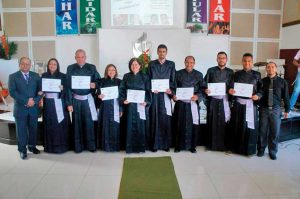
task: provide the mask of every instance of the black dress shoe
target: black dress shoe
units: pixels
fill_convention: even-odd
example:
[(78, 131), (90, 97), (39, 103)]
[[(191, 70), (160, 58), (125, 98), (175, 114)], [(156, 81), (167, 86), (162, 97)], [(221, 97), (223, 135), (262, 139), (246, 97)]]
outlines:
[(20, 157), (23, 161), (24, 160), (27, 158), (27, 153), (25, 152), (20, 152)]
[(275, 154), (269, 154), (270, 159), (272, 160), (276, 160), (277, 158)]
[(179, 153), (180, 151), (180, 149), (176, 148), (174, 150), (175, 153)]
[(191, 148), (193, 149), (190, 149), (191, 154), (192, 153), (196, 153), (197, 152), (195, 148)]
[(264, 151), (258, 151), (257, 154), (258, 157), (260, 157), (264, 156)]
[(91, 149), (93, 150), (88, 150), (93, 153), (96, 152), (96, 149)]
[(169, 149), (164, 149), (165, 152), (169, 152), (171, 150)]
[(40, 150), (39, 150), (35, 147), (30, 148), (32, 147), (28, 147), (28, 150), (34, 154), (39, 154), (40, 152)]
[(157, 149), (152, 149), (151, 151), (153, 152), (157, 152)]

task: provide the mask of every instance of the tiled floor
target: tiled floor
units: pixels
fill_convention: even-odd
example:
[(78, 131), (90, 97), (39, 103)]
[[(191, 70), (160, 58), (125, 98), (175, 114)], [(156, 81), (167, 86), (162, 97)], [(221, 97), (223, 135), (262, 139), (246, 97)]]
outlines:
[(107, 153), (99, 151), (95, 153), (84, 152), (80, 154), (69, 152), (62, 155), (56, 155), (44, 153), (37, 155), (29, 154), (28, 160), (21, 160), (15, 146), (0, 144), (0, 199), (12, 198), (14, 199), (25, 198), (50, 199), (55, 198), (82, 199), (117, 199), (122, 170), (123, 157), (162, 156), (171, 156), (175, 167), (175, 170), (181, 191), (184, 199), (300, 199), (300, 139), (290, 141), (285, 143), (281, 143), (278, 155), (278, 160), (274, 161), (270, 160), (267, 154), (261, 158), (255, 156), (251, 157), (247, 157), (219, 152), (205, 151), (203, 147), (198, 147), (198, 153), (194, 154), (187, 152), (173, 153), (175, 152), (156, 152), (158, 153), (147, 152), (143, 154), (132, 154), (128, 155), (123, 152), (117, 153)]

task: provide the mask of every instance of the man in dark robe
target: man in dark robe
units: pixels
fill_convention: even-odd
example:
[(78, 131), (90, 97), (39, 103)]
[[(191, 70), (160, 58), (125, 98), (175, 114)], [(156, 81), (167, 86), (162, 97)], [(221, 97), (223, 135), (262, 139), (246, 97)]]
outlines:
[[(253, 64), (253, 56), (249, 53), (244, 53), (242, 60), (243, 69), (235, 73), (233, 77), (233, 82), (236, 83), (252, 84), (253, 86), (252, 97), (244, 97), (236, 96), (234, 99), (234, 104), (231, 113), (231, 122), (230, 149), (234, 152), (240, 154), (249, 156), (256, 153), (256, 149), (258, 133), (258, 121), (257, 102), (261, 96), (260, 92), (262, 84), (261, 83), (261, 75), (259, 72), (252, 70)], [(229, 94), (235, 95), (234, 87), (229, 89)]]
[(207, 88), (204, 92), (208, 95), (207, 100), (207, 117), (208, 133), (206, 142), (205, 142), (207, 149), (211, 150), (222, 151), (226, 150), (226, 142), (225, 142), (229, 124), (230, 116), (231, 115), (230, 110), (228, 95), (228, 91), (230, 87), (232, 79), (233, 74), (233, 70), (226, 67), (227, 58), (227, 54), (222, 51), (217, 54), (217, 59), (218, 65), (208, 69), (207, 73), (205, 77), (206, 84), (215, 83), (225, 83), (225, 95), (219, 96), (210, 96), (211, 91)]
[(157, 49), (158, 59), (150, 62), (148, 68), (149, 76), (151, 80), (162, 79), (169, 79), (169, 88), (164, 92), (159, 92), (152, 89), (152, 103), (150, 107), (150, 133), (149, 137), (150, 143), (150, 149), (154, 152), (158, 150), (162, 150), (169, 151), (171, 143), (171, 119), (172, 115), (171, 104), (171, 99), (174, 93), (175, 83), (175, 63), (172, 61), (166, 60), (167, 48), (164, 44), (160, 44)]
[(175, 80), (177, 88), (193, 88), (194, 90), (193, 96), (188, 100), (183, 100), (177, 99), (176, 95), (173, 96), (174, 101), (176, 101), (174, 111), (174, 119), (175, 129), (174, 127), (175, 135), (175, 152), (179, 152), (181, 150), (189, 150), (193, 153), (196, 153), (197, 140), (197, 136), (199, 131), (200, 120), (199, 113), (199, 103), (203, 99), (204, 95), (203, 89), (204, 87), (204, 82), (202, 73), (194, 69), (195, 61), (194, 56), (187, 56), (185, 59), (185, 69), (180, 70), (176, 72), (176, 76)]
[(290, 104), (288, 90), (288, 85), (286, 81), (280, 77), (277, 76), (277, 65), (273, 62), (269, 62), (266, 67), (267, 77), (262, 79), (263, 86), (262, 91), (262, 98), (260, 99), (259, 118), (259, 134), (257, 150), (258, 150), (257, 155), (259, 157), (263, 157), (265, 149), (268, 146), (269, 155), (270, 159), (275, 160), (277, 159), (276, 154), (278, 150), (278, 141), (280, 132), (281, 116), (281, 102), (283, 99), (284, 105), (284, 118), (288, 118), (288, 113), (290, 110)]
[[(94, 97), (96, 86), (100, 80), (100, 76), (96, 69), (96, 66), (88, 63), (86, 63), (86, 54), (84, 50), (78, 49), (75, 54), (76, 63), (68, 66), (67, 71), (68, 98), (67, 99), (68, 111), (72, 113), (72, 119), (74, 143), (74, 149), (76, 153), (82, 152), (82, 150), (86, 149), (92, 152), (96, 151), (96, 146), (94, 126), (94, 121), (98, 120), (97, 112), (95, 106)], [(79, 78), (78, 76), (90, 77), (90, 83), (89, 88), (78, 88), (80, 87), (73, 88), (72, 84), (75, 84), (73, 78)]]

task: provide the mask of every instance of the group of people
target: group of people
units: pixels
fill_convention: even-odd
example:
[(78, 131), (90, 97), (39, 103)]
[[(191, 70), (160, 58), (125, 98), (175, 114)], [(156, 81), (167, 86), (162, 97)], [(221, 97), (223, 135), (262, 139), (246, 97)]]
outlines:
[[(280, 129), (281, 115), (281, 101), (284, 100), (284, 117), (287, 117), (290, 108), (287, 82), (278, 76), (276, 72), (277, 64), (271, 61), (266, 67), (267, 77), (261, 79), (260, 73), (252, 70), (253, 58), (250, 53), (245, 53), (242, 58), (243, 69), (236, 72), (226, 66), (227, 60), (227, 55), (224, 51), (217, 54), (217, 66), (209, 68), (205, 77), (195, 69), (195, 57), (187, 56), (184, 61), (186, 68), (176, 71), (174, 62), (166, 59), (168, 50), (166, 45), (160, 44), (157, 49), (158, 59), (150, 62), (146, 73), (141, 72), (142, 66), (138, 58), (132, 58), (129, 62), (129, 72), (125, 74), (122, 80), (118, 79), (117, 67), (112, 64), (106, 66), (104, 78), (100, 78), (95, 66), (86, 62), (86, 54), (84, 50), (80, 49), (76, 51), (75, 56), (76, 63), (68, 66), (66, 74), (61, 73), (58, 61), (54, 57), (48, 61), (47, 70), (42, 76), (42, 78), (61, 80), (60, 92), (42, 91), (42, 79), (35, 73), (30, 71), (31, 61), (26, 57), (21, 58), (19, 62), (20, 71), (9, 76), (9, 87), (10, 95), (15, 99), (14, 110), (18, 140), (18, 149), (23, 160), (27, 158), (27, 149), (35, 154), (41, 153), (36, 147), (36, 142), (39, 101), (43, 100), (44, 147), (44, 151), (51, 153), (62, 153), (71, 149), (78, 153), (84, 150), (95, 151), (99, 148), (105, 151), (119, 151), (123, 144), (127, 153), (163, 150), (168, 152), (173, 145), (175, 151), (188, 150), (195, 154), (200, 129), (199, 104), (203, 100), (207, 108), (207, 132), (201, 132), (207, 135), (204, 142), (208, 150), (227, 151), (245, 155), (252, 155), (256, 153), (260, 157), (264, 155), (265, 149), (268, 145), (270, 159), (276, 159), (277, 146)], [(243, 83), (253, 85), (252, 98), (235, 96), (234, 83)], [(76, 76), (90, 76), (90, 83), (89, 88), (75, 88), (72, 84)], [(143, 91), (145, 95), (143, 103), (132, 103), (127, 96), (129, 90)], [(225, 95), (211, 96), (210, 83), (225, 83), (226, 90)], [(101, 88), (118, 86), (118, 98), (105, 100), (105, 94), (101, 92)], [(193, 95), (188, 99), (184, 100), (176, 96), (177, 88), (193, 88)], [(164, 92), (155, 90), (152, 86), (153, 80), (168, 80), (169, 87)], [(172, 110), (172, 100), (176, 104)], [(120, 141), (125, 138), (125, 144)], [(72, 113), (72, 121), (69, 113)]]

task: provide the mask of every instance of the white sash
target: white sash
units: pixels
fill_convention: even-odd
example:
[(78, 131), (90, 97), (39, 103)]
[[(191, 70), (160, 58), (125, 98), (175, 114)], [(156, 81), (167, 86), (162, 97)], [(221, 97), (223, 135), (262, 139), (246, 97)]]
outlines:
[(137, 103), (137, 112), (139, 113), (140, 119), (145, 120), (146, 120), (145, 106), (141, 105), (142, 104)]
[(54, 98), (56, 112), (58, 123), (60, 123), (64, 118), (64, 114), (63, 110), (62, 101), (61, 99)]
[(225, 122), (228, 122), (229, 121), (231, 117), (231, 113), (229, 105), (228, 97), (227, 95), (225, 96), (212, 96), (212, 98), (219, 99), (223, 99), (223, 103), (225, 118)]
[(92, 116), (92, 120), (95, 121), (99, 120), (98, 119), (97, 111), (96, 109), (94, 100), (91, 94), (90, 94), (87, 96), (90, 110)]
[(197, 103), (195, 101), (191, 101), (191, 109), (193, 121), (193, 124), (198, 125), (199, 125), (199, 115)]
[(114, 121), (118, 123), (120, 123), (120, 116), (119, 113), (120, 115), (119, 110), (119, 103), (117, 99), (114, 99)]
[(164, 100), (166, 112), (167, 115), (172, 116), (171, 105), (171, 101), (167, 94), (165, 92), (164, 95)]
[(237, 101), (241, 104), (246, 105), (246, 115), (247, 127), (251, 129), (255, 129), (254, 120), (254, 112), (253, 103), (252, 99), (249, 99), (237, 98)]
[(85, 95), (79, 95), (74, 93), (73, 96), (75, 99), (80, 100), (86, 100), (87, 98), (89, 106), (92, 118), (93, 121), (97, 121), (98, 119), (98, 114), (96, 109), (94, 100), (91, 94)]

